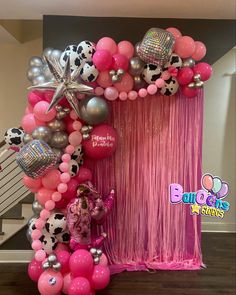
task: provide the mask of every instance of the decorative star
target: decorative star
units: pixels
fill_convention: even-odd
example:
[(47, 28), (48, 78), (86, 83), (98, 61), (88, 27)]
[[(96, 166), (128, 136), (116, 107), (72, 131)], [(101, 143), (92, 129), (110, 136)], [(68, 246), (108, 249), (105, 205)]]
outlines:
[(202, 206), (197, 205), (199, 204), (193, 204), (195, 205), (191, 205), (191, 214), (195, 214), (199, 215), (199, 211), (201, 207)]
[(77, 98), (76, 93), (91, 94), (93, 93), (93, 88), (84, 84), (80, 83), (76, 81), (79, 75), (80, 69), (78, 68), (71, 73), (70, 63), (70, 59), (68, 58), (65, 65), (64, 70), (57, 59), (49, 59), (45, 57), (47, 63), (50, 71), (53, 75), (54, 81), (48, 82), (33, 86), (31, 86), (27, 89), (47, 89), (55, 91), (49, 107), (47, 112), (51, 110), (55, 106), (58, 104), (61, 99), (65, 96), (70, 105), (79, 117), (78, 99)]

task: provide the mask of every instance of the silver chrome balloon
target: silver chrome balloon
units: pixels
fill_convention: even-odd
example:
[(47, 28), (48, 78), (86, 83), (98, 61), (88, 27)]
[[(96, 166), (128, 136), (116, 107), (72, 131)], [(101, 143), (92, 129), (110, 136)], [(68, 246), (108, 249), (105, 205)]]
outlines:
[(30, 134), (25, 133), (23, 139), (24, 144), (26, 144), (31, 141), (33, 140), (32, 135)]
[(49, 122), (48, 125), (48, 126), (53, 132), (58, 131), (64, 131), (66, 127), (64, 122), (60, 120), (56, 119), (53, 119), (55, 120)]
[(55, 254), (51, 254), (47, 257), (49, 258), (47, 259), (49, 263), (53, 263), (57, 262), (57, 256)]
[(37, 200), (36, 200), (32, 203), (32, 210), (38, 217), (40, 213), (44, 208)]
[(44, 63), (43, 62), (42, 58), (38, 56), (34, 56), (30, 58), (29, 63), (29, 67), (42, 67)]
[(182, 65), (182, 67), (190, 67), (191, 68), (195, 66), (195, 60), (191, 58), (186, 58), (188, 59), (184, 59)]
[(42, 75), (42, 69), (39, 67), (34, 66), (34, 67), (29, 68), (29, 69), (27, 73), (27, 78), (31, 81), (37, 77), (41, 75)]
[(58, 163), (59, 163), (63, 154), (63, 150), (61, 149), (56, 148), (52, 148), (52, 151), (57, 155), (58, 159)]
[(37, 213), (34, 214), (37, 214), (33, 216), (28, 220), (27, 224), (29, 227), (31, 223), (36, 221), (37, 217), (38, 219)]
[(46, 82), (46, 80), (44, 76), (42, 75), (40, 75), (38, 76), (33, 79), (32, 80), (32, 84), (36, 86), (37, 85), (39, 85)]
[(50, 140), (52, 136), (52, 132), (49, 127), (44, 126), (40, 126), (36, 128), (32, 133), (33, 140), (34, 139), (43, 140), (43, 141), (48, 143)]
[(30, 243), (31, 245), (32, 241), (31, 235), (32, 233), (31, 229), (28, 228), (26, 231), (26, 237), (27, 239)]
[(142, 42), (137, 42), (135, 45), (134, 50), (135, 48), (134, 52), (134, 56), (138, 56), (138, 52), (140, 47), (140, 43)]
[(147, 83), (139, 76), (135, 76), (133, 77), (134, 83), (134, 89), (137, 91), (140, 89), (145, 87)]
[(63, 131), (57, 131), (53, 133), (51, 139), (49, 143), (51, 147), (56, 148), (60, 148), (58, 149), (65, 148), (68, 144), (68, 137), (67, 133), (66, 133)]
[(132, 76), (136, 76), (140, 75), (143, 71), (145, 63), (138, 57), (134, 57), (130, 59), (129, 64), (130, 62), (129, 67), (129, 72)]
[(54, 49), (50, 47), (48, 47), (44, 49), (43, 52), (43, 57), (45, 61), (45, 57), (46, 58), (50, 59), (51, 53), (52, 53)]
[(56, 263), (52, 265), (52, 268), (56, 271), (60, 271), (61, 267), (61, 263), (60, 262), (56, 262)]
[(60, 59), (62, 52), (61, 50), (57, 49), (53, 49), (49, 57), (50, 59), (54, 58), (58, 60)]
[(108, 104), (103, 98), (95, 96), (94, 97), (90, 97), (83, 99), (79, 102), (79, 116), (82, 120), (91, 125), (95, 125), (101, 123), (107, 119), (109, 113)]

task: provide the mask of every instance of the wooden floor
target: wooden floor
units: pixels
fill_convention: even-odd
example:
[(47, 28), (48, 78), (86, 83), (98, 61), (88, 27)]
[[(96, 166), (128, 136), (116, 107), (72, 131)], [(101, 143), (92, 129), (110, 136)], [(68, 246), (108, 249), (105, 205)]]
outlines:
[[(113, 276), (110, 284), (108, 288), (98, 293), (100, 295), (186, 295), (199, 295), (236, 294), (236, 234), (228, 234), (204, 233), (202, 240), (202, 244), (204, 258), (204, 262), (208, 268), (197, 271), (158, 271), (154, 273), (142, 272), (125, 272), (121, 274)], [(8, 265), (0, 264), (0, 295), (37, 295), (38, 293), (36, 285), (28, 279), (26, 271), (27, 265)]]

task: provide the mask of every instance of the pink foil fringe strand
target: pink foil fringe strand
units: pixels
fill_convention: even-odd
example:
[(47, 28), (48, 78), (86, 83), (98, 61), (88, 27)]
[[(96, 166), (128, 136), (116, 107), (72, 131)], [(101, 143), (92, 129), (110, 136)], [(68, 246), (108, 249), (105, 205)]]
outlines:
[(109, 258), (112, 273), (117, 273), (126, 270), (130, 271), (154, 269), (177, 270), (194, 270), (203, 267), (200, 240), (200, 217), (190, 215), (189, 207), (183, 204), (173, 205), (169, 203), (169, 184), (178, 183), (182, 185), (185, 191), (196, 191), (200, 188), (202, 152), (203, 90), (195, 99), (188, 99), (180, 95), (169, 97), (159, 95), (139, 98), (135, 101), (116, 101), (111, 103), (112, 113), (111, 122), (118, 131), (119, 137), (119, 145), (114, 157), (96, 163), (94, 168), (95, 182), (97, 188), (103, 194), (108, 194), (110, 188), (114, 187), (116, 191), (115, 209), (104, 226), (109, 238), (105, 244), (105, 250)]

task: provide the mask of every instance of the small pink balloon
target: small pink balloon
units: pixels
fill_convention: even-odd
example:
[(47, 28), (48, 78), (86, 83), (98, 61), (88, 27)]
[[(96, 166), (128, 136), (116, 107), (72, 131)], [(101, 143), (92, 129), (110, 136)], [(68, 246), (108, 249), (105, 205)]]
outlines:
[(74, 178), (75, 180), (76, 178), (76, 182), (77, 180), (79, 184), (83, 183), (87, 181), (91, 181), (92, 179), (92, 174), (91, 170), (85, 167), (81, 166), (78, 173)]
[(78, 278), (74, 278), (69, 286), (68, 291), (68, 295), (90, 295), (91, 288), (88, 279), (87, 279), (83, 277), (76, 277)]
[(57, 187), (57, 191), (60, 193), (65, 193), (67, 191), (68, 187), (69, 186), (65, 183), (60, 183)]
[(130, 91), (128, 94), (129, 101), (130, 100), (135, 100), (138, 96), (137, 92), (135, 91)]
[(112, 81), (110, 75), (109, 76), (109, 71), (103, 71), (101, 72), (100, 72), (98, 77), (96, 81), (98, 84), (99, 85), (104, 88), (106, 88), (112, 85)]
[(62, 291), (64, 294), (68, 294), (68, 290), (71, 283), (72, 282), (72, 278), (70, 273), (66, 273), (63, 278), (63, 287)]
[[(96, 87), (95, 90), (95, 94), (99, 96), (103, 95), (104, 93), (104, 89), (101, 87)], [(109, 86), (110, 86), (110, 85), (109, 84)]]
[(191, 37), (187, 36), (182, 36), (177, 39), (175, 45), (175, 53), (179, 55), (182, 58), (186, 58), (191, 57), (195, 50), (195, 43), (193, 39)]
[(71, 159), (71, 155), (66, 153), (64, 154), (63, 154), (61, 158), (63, 162), (67, 162), (68, 163)]
[(37, 261), (41, 261), (41, 262), (46, 258), (46, 254), (44, 250), (38, 250), (37, 252), (36, 250), (35, 257), (36, 262)]
[(77, 131), (75, 131), (71, 133), (68, 138), (70, 144), (75, 147), (76, 146), (78, 146), (82, 141), (82, 136), (81, 132)]
[(40, 189), (42, 186), (42, 182), (41, 178), (34, 179), (29, 177), (30, 176), (24, 175), (23, 178), (23, 182), (26, 187), (36, 189)]
[(202, 178), (202, 183), (203, 187), (207, 190), (212, 190), (213, 186), (213, 178), (211, 174), (205, 174)]
[(112, 68), (117, 71), (118, 69), (122, 69), (126, 71), (127, 70), (129, 66), (129, 62), (128, 58), (124, 55), (118, 53), (114, 55), (113, 54), (112, 61)]
[(36, 195), (36, 198), (41, 205), (45, 205), (46, 202), (51, 199), (51, 197), (54, 191), (52, 190), (50, 190), (45, 188), (41, 188)]
[(201, 62), (197, 64), (193, 69), (194, 74), (200, 74), (201, 78), (202, 81), (206, 81), (207, 80), (211, 77), (212, 73), (212, 68), (209, 64), (204, 62)]
[(93, 270), (93, 260), (91, 255), (89, 251), (81, 249), (76, 251), (71, 255), (70, 259), (69, 264), (72, 275), (76, 277), (79, 276), (88, 276), (92, 274)]
[(192, 56), (191, 56), (194, 60), (198, 61), (202, 59), (206, 54), (206, 48), (204, 44), (205, 43), (203, 43), (199, 41), (195, 41), (195, 50)]
[(45, 204), (45, 209), (49, 211), (52, 211), (55, 207), (55, 202), (52, 200), (48, 200)]
[(161, 88), (165, 86), (165, 82), (164, 79), (160, 78), (159, 78), (155, 81), (155, 85), (159, 88)]
[(53, 201), (57, 202), (61, 200), (62, 196), (61, 193), (57, 192), (54, 192), (51, 197)]
[(188, 98), (193, 98), (197, 96), (199, 92), (199, 89), (197, 88), (189, 88), (188, 85), (183, 85), (182, 88), (182, 94)]
[(31, 238), (34, 240), (38, 240), (41, 236), (42, 234), (40, 230), (36, 229), (34, 229), (31, 234)]
[(105, 254), (103, 253), (100, 258), (99, 265), (106, 266), (108, 265), (108, 260)]
[(45, 209), (43, 209), (40, 213), (40, 218), (45, 221), (49, 218), (51, 214), (49, 210)]
[(35, 105), (33, 110), (35, 117), (39, 120), (46, 122), (48, 122), (54, 119), (56, 115), (56, 111), (53, 107), (48, 113), (49, 103), (45, 101), (40, 101)]
[(68, 183), (70, 181), (71, 177), (69, 173), (65, 172), (60, 175), (60, 179), (62, 183)]
[(63, 278), (61, 273), (60, 272), (56, 272), (53, 270), (49, 269), (49, 270), (44, 271), (39, 278), (38, 283), (38, 289), (41, 295), (56, 295), (60, 292), (61, 292), (63, 285)]
[(108, 37), (104, 37), (102, 38), (98, 41), (98, 42), (96, 46), (96, 50), (106, 50), (112, 55), (116, 53), (117, 51), (117, 47), (116, 43), (112, 38)]
[(36, 121), (34, 114), (30, 114), (32, 113), (26, 115), (22, 118), (21, 125), (23, 129), (26, 133), (30, 133), (30, 135), (37, 126)]
[(173, 38), (177, 39), (182, 36), (181, 32), (176, 28), (172, 27), (170, 27), (165, 30), (169, 32), (175, 37)]
[(39, 92), (35, 91), (32, 91), (28, 93), (28, 100), (29, 104), (33, 107), (39, 102), (43, 100), (43, 94)]
[(148, 94), (153, 95), (157, 92), (157, 86), (154, 84), (150, 84), (147, 88), (147, 90)]
[(129, 60), (132, 56), (133, 58), (134, 52), (134, 47), (132, 43), (128, 41), (125, 40), (118, 43), (118, 53), (123, 55), (127, 57)]
[(47, 189), (52, 189), (50, 190), (56, 189), (58, 185), (60, 182), (60, 176), (61, 174), (59, 170), (55, 169), (54, 169), (50, 171), (44, 176), (43, 175), (42, 182), (43, 186)]
[(109, 284), (110, 278), (110, 271), (108, 267), (106, 266), (99, 265), (95, 265), (94, 268), (94, 270), (90, 280), (92, 288), (96, 289), (94, 290), (99, 290), (103, 289)]
[(114, 87), (107, 87), (104, 92), (104, 94), (105, 98), (111, 101), (112, 101), (118, 98), (118, 92), (116, 88)]
[(127, 93), (133, 89), (134, 82), (132, 76), (130, 74), (126, 73), (122, 76), (122, 80), (119, 82), (115, 83), (115, 85), (114, 85), (116, 89), (120, 92), (127, 92)]
[(120, 100), (123, 101), (127, 100), (128, 96), (126, 92), (120, 92), (119, 97)]
[[(32, 249), (36, 251), (43, 249), (42, 248), (42, 244), (40, 240), (34, 240), (31, 245)], [(41, 268), (41, 263), (40, 266)]]
[(60, 171), (64, 172), (68, 172), (69, 168), (69, 164), (66, 162), (62, 162), (59, 166)]
[(147, 94), (148, 94), (146, 89), (145, 88), (141, 88), (138, 93), (141, 98), (143, 98), (147, 96)]
[(92, 59), (94, 64), (99, 71), (105, 71), (110, 69), (112, 64), (112, 55), (106, 50), (97, 50), (94, 54)]
[(40, 276), (43, 272), (42, 266), (42, 262), (38, 261), (37, 261), (34, 259), (29, 263), (28, 268), (28, 274), (31, 280), (35, 282), (37, 282)]
[(69, 265), (70, 253), (68, 251), (58, 250), (55, 252), (57, 257), (58, 262), (60, 262), (61, 266), (61, 273), (64, 274), (69, 272)]
[(190, 83), (193, 79), (194, 74), (193, 70), (189, 67), (183, 67), (185, 68), (181, 68), (178, 72), (177, 79), (180, 85), (186, 85)]

